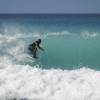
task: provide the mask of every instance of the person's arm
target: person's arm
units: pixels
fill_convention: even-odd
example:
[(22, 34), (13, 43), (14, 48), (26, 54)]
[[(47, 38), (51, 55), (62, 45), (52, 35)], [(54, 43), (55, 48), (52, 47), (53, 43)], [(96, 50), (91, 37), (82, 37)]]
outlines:
[(42, 50), (43, 51), (45, 50), (41, 47), (40, 46), (39, 44), (38, 47), (38, 48)]

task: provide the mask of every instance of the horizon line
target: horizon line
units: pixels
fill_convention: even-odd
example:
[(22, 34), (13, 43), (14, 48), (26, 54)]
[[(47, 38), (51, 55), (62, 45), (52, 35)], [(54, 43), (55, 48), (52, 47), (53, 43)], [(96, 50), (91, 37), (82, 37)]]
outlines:
[(53, 15), (58, 14), (100, 14), (100, 13), (0, 13), (1, 14), (46, 14), (44, 15), (49, 14)]

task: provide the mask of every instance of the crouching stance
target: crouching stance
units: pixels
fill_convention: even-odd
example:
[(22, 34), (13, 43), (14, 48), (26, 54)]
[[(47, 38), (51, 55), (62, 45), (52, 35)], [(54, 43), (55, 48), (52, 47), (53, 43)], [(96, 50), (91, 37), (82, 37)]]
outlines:
[(39, 39), (28, 46), (30, 47), (28, 48), (33, 55), (34, 58), (37, 58), (37, 50), (39, 49), (43, 51), (45, 50), (41, 47), (40, 48), (41, 40), (42, 39)]

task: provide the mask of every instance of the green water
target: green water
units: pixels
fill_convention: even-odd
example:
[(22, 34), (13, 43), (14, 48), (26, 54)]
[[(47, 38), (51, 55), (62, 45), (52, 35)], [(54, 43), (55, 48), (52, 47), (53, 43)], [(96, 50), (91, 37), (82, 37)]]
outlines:
[(46, 68), (50, 68), (51, 67), (56, 68), (60, 67), (66, 69), (64, 68), (70, 69), (74, 69), (85, 66), (86, 67), (88, 67), (96, 69), (100, 69), (100, 42), (100, 38), (99, 36), (95, 37), (84, 37), (80, 35), (64, 35), (60, 36), (50, 36), (45, 39), (42, 44), (45, 49), (45, 52), (42, 53), (40, 61)]

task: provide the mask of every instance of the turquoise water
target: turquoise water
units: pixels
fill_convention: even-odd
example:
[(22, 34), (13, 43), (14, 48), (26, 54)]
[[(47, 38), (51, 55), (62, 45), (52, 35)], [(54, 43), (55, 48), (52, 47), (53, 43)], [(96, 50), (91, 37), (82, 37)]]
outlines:
[[(99, 29), (100, 23), (100, 15), (94, 15), (90, 14), (84, 15), (76, 15), (72, 14), (68, 15), (40, 15), (35, 15), (29, 14), (31, 15), (0, 15), (0, 44), (0, 54), (1, 58), (0, 59), (6, 59), (7, 62), (11, 59), (10, 61), (14, 63), (21, 64), (28, 64), (32, 66), (37, 65), (38, 65), (43, 68), (52, 68), (71, 69), (77, 69), (83, 67), (88, 67), (90, 68), (99, 70), (100, 68), (100, 27)], [(28, 54), (27, 46), (30, 44), (38, 38), (42, 38), (42, 42), (41, 46), (46, 50), (43, 52), (39, 50), (38, 53), (38, 59), (36, 59), (32, 58), (32, 56)]]
[(75, 69), (83, 66), (91, 67), (89, 68), (94, 68), (95, 65), (95, 69), (99, 69), (100, 63), (100, 45), (99, 41), (100, 43), (100, 38), (99, 36), (95, 37), (88, 37), (88, 38), (81, 36), (83, 35), (79, 35), (75, 34), (76, 35), (71, 34), (73, 35), (56, 36), (50, 36), (46, 38), (43, 42), (43, 45), (45, 49), (45, 51), (46, 52), (42, 53), (41, 62), (46, 66), (51, 66), (55, 68), (61, 67), (62, 68), (73, 69), (71, 68)]

